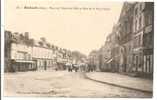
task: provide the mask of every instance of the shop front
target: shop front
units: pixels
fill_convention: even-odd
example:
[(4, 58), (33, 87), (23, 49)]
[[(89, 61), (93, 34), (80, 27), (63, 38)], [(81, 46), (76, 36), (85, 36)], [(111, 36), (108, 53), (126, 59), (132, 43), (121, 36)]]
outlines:
[(36, 70), (37, 69), (35, 61), (31, 61), (30, 59), (30, 61), (26, 60), (16, 60), (12, 59), (11, 62), (12, 69), (14, 72), (21, 71), (29, 71)]

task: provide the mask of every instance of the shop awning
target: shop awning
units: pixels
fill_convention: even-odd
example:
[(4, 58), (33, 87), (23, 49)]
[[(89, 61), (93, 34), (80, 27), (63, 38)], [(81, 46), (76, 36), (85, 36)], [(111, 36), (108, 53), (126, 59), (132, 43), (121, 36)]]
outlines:
[(34, 61), (21, 60), (15, 60), (15, 62), (24, 63), (34, 63)]
[(110, 63), (113, 59), (112, 58), (108, 60), (107, 63)]

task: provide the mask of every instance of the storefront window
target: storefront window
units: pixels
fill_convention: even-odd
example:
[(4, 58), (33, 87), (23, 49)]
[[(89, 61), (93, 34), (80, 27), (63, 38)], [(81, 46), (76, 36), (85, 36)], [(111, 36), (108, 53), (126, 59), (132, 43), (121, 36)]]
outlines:
[(152, 24), (152, 14), (146, 13), (145, 18), (146, 16), (145, 21), (146, 26)]

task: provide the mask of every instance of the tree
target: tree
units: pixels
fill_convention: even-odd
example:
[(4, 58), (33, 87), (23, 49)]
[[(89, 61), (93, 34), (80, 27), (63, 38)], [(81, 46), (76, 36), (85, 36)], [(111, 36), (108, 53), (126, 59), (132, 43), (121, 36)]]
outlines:
[(55, 49), (58, 50), (58, 48), (59, 47), (55, 46)]
[(82, 61), (82, 58), (86, 58), (86, 55), (83, 54), (78, 51), (73, 51), (72, 54), (72, 58), (76, 60), (77, 61)]
[(29, 39), (29, 32), (25, 32), (24, 35), (25, 39)]
[(50, 43), (48, 43), (46, 44), (49, 49), (51, 47)]
[(54, 45), (52, 43), (51, 48), (54, 49)]
[(34, 39), (29, 39), (29, 43), (28, 41), (29, 45), (34, 46)]
[(46, 38), (45, 37), (41, 37), (40, 40), (45, 43), (46, 42)]
[(41, 46), (43, 46), (43, 42), (39, 41), (38, 44)]

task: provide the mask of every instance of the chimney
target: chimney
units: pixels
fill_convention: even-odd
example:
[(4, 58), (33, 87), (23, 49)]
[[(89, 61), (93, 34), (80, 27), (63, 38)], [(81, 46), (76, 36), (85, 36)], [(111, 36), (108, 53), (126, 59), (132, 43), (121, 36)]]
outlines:
[(29, 39), (29, 32), (25, 32), (24, 34), (25, 38)]

